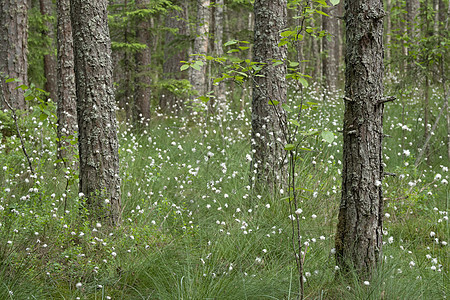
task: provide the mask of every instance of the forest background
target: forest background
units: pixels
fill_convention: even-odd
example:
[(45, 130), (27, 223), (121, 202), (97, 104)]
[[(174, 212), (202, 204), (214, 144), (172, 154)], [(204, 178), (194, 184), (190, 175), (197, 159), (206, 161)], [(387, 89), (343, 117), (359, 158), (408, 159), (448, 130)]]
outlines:
[[(68, 8), (49, 0), (2, 1), (2, 23), (16, 11), (20, 21), (17, 27), (1, 25), (0, 55), (5, 58), (12, 51), (5, 39), (16, 29), (14, 48), (22, 54), (13, 68), (2, 60), (2, 96), (13, 94), (11, 106), (0, 112), (0, 183), (0, 297), (6, 299), (185, 299), (291, 299), (299, 296), (297, 268), (291, 241), (295, 238), (286, 189), (263, 191), (252, 189), (251, 109), (252, 103), (252, 57), (255, 20), (252, 1), (176, 1), (162, 0), (108, 1), (108, 20), (112, 52), (114, 97), (117, 108), (122, 203), (120, 227), (113, 227), (92, 219), (78, 188), (77, 122), (73, 112), (76, 92), (60, 85), (57, 74), (68, 65), (58, 65), (58, 56), (70, 53), (59, 46), (65, 24), (61, 21)], [(450, 116), (448, 108), (448, 27), (449, 1), (439, 0), (387, 1), (383, 2), (387, 14), (384, 21), (385, 94), (395, 96), (397, 100), (385, 106), (383, 163), (390, 175), (383, 182), (385, 209), (383, 264), (370, 280), (360, 282), (358, 277), (342, 279), (334, 277), (338, 267), (333, 254), (340, 195), (342, 164), (342, 137), (345, 36), (343, 20), (344, 6), (338, 1), (288, 1), (287, 28), (281, 34), (283, 44), (287, 46), (288, 92), (286, 110), (300, 107), (301, 117), (294, 126), (298, 127), (301, 158), (296, 160), (298, 184), (299, 210), (295, 210), (301, 229), (304, 297), (310, 299), (332, 299), (343, 296), (349, 299), (442, 299), (448, 294), (449, 278), (448, 238), (450, 135)], [(66, 119), (56, 110), (64, 106)]]

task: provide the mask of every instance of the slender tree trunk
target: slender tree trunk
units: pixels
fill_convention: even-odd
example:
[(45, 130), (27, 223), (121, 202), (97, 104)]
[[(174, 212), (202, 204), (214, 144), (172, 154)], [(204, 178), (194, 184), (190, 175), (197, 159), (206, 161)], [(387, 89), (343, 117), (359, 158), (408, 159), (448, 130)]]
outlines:
[(389, 46), (391, 42), (391, 35), (392, 31), (391, 27), (391, 0), (386, 0), (386, 9), (387, 15), (385, 19), (386, 23), (386, 28), (385, 33), (386, 39), (385, 44), (388, 46), (385, 51), (385, 59), (388, 61), (390, 61), (391, 57), (391, 51)]
[(58, 0), (57, 4), (57, 110), (58, 126), (57, 133), (59, 140), (58, 147), (61, 158), (66, 158), (71, 161), (75, 148), (70, 142), (69, 136), (74, 136), (78, 130), (76, 104), (76, 95), (73, 48), (72, 29), (70, 17), (70, 0)]
[[(139, 72), (137, 75), (137, 82), (135, 102), (136, 108), (136, 112), (135, 121), (146, 121), (150, 120), (150, 116), (151, 80), (149, 73), (150, 69), (151, 57), (150, 44), (149, 46), (150, 37), (149, 28), (150, 30), (149, 21), (145, 20), (140, 20), (137, 26), (137, 38), (138, 42), (147, 46), (147, 48), (140, 51), (136, 54), (136, 61)], [(137, 9), (143, 9), (149, 6), (150, 0), (136, 0)]]
[[(55, 46), (54, 41), (55, 32), (53, 22), (49, 21), (45, 21), (45, 25), (47, 28), (45, 34), (52, 41), (49, 49), (49, 53), (44, 56), (44, 72), (46, 80), (44, 89), (50, 94), (49, 97), (55, 102), (57, 98), (57, 62), (56, 57), (54, 53)], [(40, 8), (41, 14), (48, 17), (53, 15), (53, 5), (51, 0), (40, 0)]]
[[(223, 45), (223, 27), (224, 5), (224, 0), (215, 0), (214, 23), (215, 27), (214, 34), (215, 42), (214, 47), (216, 57), (222, 57), (224, 53), (222, 43)], [(225, 82), (221, 81), (215, 88), (215, 95), (219, 104), (223, 104), (225, 101)]]
[(335, 52), (334, 54), (337, 35), (337, 18), (334, 18), (332, 11), (335, 9), (328, 7), (323, 9), (324, 12), (331, 16), (330, 17), (322, 16), (322, 30), (326, 31), (330, 35), (322, 38), (322, 46), (324, 54), (322, 65), (322, 74), (324, 79), (325, 87), (331, 91), (335, 90), (336, 84), (336, 72), (337, 74), (336, 60), (335, 62), (336, 57)]
[[(265, 64), (257, 77), (253, 77), (252, 126), (252, 148), (253, 154), (252, 169), (256, 170), (256, 185), (260, 187), (265, 186), (270, 190), (279, 188), (283, 183), (287, 182), (287, 169), (284, 162), (286, 138), (283, 132), (283, 127), (286, 123), (286, 115), (280, 103), (285, 103), (287, 94), (286, 71), (287, 46), (278, 47), (281, 38), (279, 33), (286, 28), (287, 20), (287, 0), (256, 0), (254, 4), (255, 24), (254, 37), (253, 60)], [(279, 105), (269, 105), (269, 101), (279, 101)], [(284, 62), (275, 66), (273, 60)]]
[[(197, 31), (196, 36), (194, 43), (193, 54), (197, 54), (206, 55), (208, 51), (208, 38), (210, 18), (211, 13), (210, 4), (210, 0), (197, 0), (198, 8), (197, 15), (197, 19), (199, 23), (197, 27)], [(194, 89), (201, 95), (206, 92), (206, 59), (197, 55), (194, 59), (203, 61), (203, 67), (202, 65), (198, 71), (192, 68), (189, 69), (190, 75), (190, 81)]]
[[(164, 79), (168, 80), (172, 79), (177, 80), (186, 79), (186, 72), (180, 72), (180, 68), (182, 64), (180, 61), (186, 61), (188, 49), (185, 47), (179, 46), (186, 43), (180, 43), (181, 40), (186, 41), (188, 40), (188, 27), (186, 10), (184, 9), (181, 11), (177, 11), (173, 10), (166, 15), (165, 27), (177, 29), (177, 33), (170, 32), (168, 31), (165, 36), (165, 45), (163, 69)], [(183, 107), (183, 99), (182, 99), (174, 93), (169, 90), (164, 90), (162, 98), (160, 96), (159, 104), (162, 111), (177, 113)], [(186, 6), (186, 3), (182, 3), (183, 6)]]
[(370, 278), (371, 272), (375, 270), (382, 257), (382, 228), (383, 206), (382, 188), (383, 172), (382, 159), (383, 121), (383, 18), (385, 14), (382, 0), (345, 0), (346, 45), (347, 43), (346, 61), (345, 108), (343, 134), (344, 141), (343, 152), (342, 195), (336, 237), (336, 261), (344, 274), (353, 268), (360, 274), (361, 278)]
[(118, 224), (121, 210), (120, 187), (117, 124), (115, 114), (115, 104), (112, 77), (111, 44), (107, 20), (107, 0), (88, 1), (80, 0), (70, 0), (71, 6), (71, 18), (73, 30), (78, 122), (79, 134), (80, 178), (80, 190), (87, 198), (87, 204), (92, 216), (102, 219), (107, 218), (110, 224)]
[[(28, 4), (26, 0), (2, 0), (0, 3), (0, 78), (3, 82), (2, 86), (3, 88), (2, 92), (6, 100), (15, 109), (26, 109), (27, 107), (24, 97), (24, 90), (15, 88), (22, 84), (28, 85), (27, 68), (28, 68), (27, 53), (27, 44), (28, 34), (27, 30), (28, 12)], [(14, 78), (20, 80), (20, 82), (15, 82), (5, 83), (5, 77)], [(5, 103), (0, 103), (0, 107), (6, 108)]]

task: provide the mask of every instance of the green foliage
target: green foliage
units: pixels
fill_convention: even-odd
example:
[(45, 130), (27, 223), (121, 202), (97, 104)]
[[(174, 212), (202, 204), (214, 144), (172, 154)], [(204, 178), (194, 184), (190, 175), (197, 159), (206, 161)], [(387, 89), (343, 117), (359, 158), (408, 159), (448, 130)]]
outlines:
[(49, 23), (54, 27), (56, 23), (55, 17), (51, 16), (45, 16), (41, 14), (39, 8), (35, 7), (29, 10), (28, 15), (28, 56), (27, 54), (28, 62), (28, 75), (29, 81), (35, 83), (38, 87), (43, 87), (46, 81), (44, 70), (44, 55), (56, 52), (55, 44), (51, 38), (47, 33), (48, 29), (46, 24)]

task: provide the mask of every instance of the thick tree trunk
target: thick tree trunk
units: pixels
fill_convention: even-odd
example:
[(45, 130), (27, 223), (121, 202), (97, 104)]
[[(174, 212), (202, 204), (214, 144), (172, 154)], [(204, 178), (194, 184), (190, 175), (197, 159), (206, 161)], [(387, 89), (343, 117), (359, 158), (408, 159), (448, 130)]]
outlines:
[[(49, 49), (49, 54), (44, 55), (44, 73), (46, 80), (44, 89), (50, 94), (49, 97), (55, 102), (57, 98), (57, 60), (54, 54), (54, 50), (55, 46), (53, 40), (54, 42), (54, 27), (53, 22), (49, 21), (45, 21), (45, 25), (47, 28), (45, 35), (49, 37), (52, 42)], [(47, 16), (53, 16), (53, 5), (51, 0), (40, 0), (40, 10), (42, 15)]]
[[(151, 52), (149, 43), (150, 39), (150, 32), (149, 34), (150, 25), (148, 21), (144, 19), (145, 20), (140, 20), (137, 26), (137, 39), (139, 43), (147, 45), (146, 49), (139, 51), (136, 55), (136, 61), (139, 72), (137, 75), (137, 81), (135, 101), (136, 109), (135, 121), (146, 121), (150, 120), (150, 116), (151, 82), (151, 78), (149, 74), (151, 59)], [(151, 0), (136, 0), (136, 4), (139, 9), (147, 8)]]
[(72, 161), (72, 155), (74, 152), (73, 146), (68, 138), (70, 136), (74, 136), (78, 130), (76, 104), (76, 95), (73, 48), (72, 29), (70, 17), (70, 0), (59, 0), (57, 3), (57, 113), (58, 123), (57, 134), (59, 139), (58, 148), (60, 152), (60, 156)]
[[(197, 3), (198, 4), (197, 19), (199, 23), (197, 26), (197, 30), (196, 37), (194, 43), (193, 54), (201, 54), (206, 55), (208, 51), (208, 38), (210, 18), (211, 13), (210, 4), (210, 0), (198, 0)], [(196, 91), (201, 95), (206, 92), (206, 59), (196, 56), (193, 60), (200, 60), (204, 63), (200, 70), (196, 70), (192, 68), (189, 69), (190, 74), (189, 75), (191, 84)]]
[(73, 36), (75, 60), (76, 88), (79, 138), (80, 174), (80, 190), (87, 198), (87, 204), (93, 216), (101, 219), (108, 217), (110, 223), (116, 225), (119, 221), (121, 208), (119, 167), (117, 127), (115, 112), (115, 104), (112, 77), (111, 44), (107, 21), (107, 0), (88, 1), (80, 0), (70, 0), (73, 31)]
[(352, 268), (356, 270), (362, 278), (370, 278), (371, 272), (376, 268), (382, 257), (382, 228), (383, 206), (382, 190), (383, 170), (382, 164), (383, 116), (383, 18), (385, 14), (382, 0), (345, 0), (346, 45), (347, 43), (346, 59), (345, 110), (343, 131), (344, 145), (343, 153), (342, 194), (336, 237), (336, 260), (344, 274)]
[[(2, 0), (0, 3), (0, 78), (3, 82), (2, 87), (2, 92), (7, 102), (15, 109), (26, 109), (27, 107), (24, 97), (24, 91), (21, 89), (16, 89), (16, 87), (22, 84), (28, 85), (27, 68), (28, 68), (27, 53), (27, 44), (28, 34), (27, 30), (28, 12), (28, 4), (26, 0)], [(5, 76), (12, 78), (19, 79), (21, 82), (15, 82), (5, 83)], [(0, 103), (0, 108), (6, 108), (5, 103)]]
[[(287, 94), (286, 71), (287, 46), (277, 47), (280, 40), (280, 33), (287, 25), (287, 0), (256, 0), (254, 4), (255, 25), (254, 36), (253, 61), (264, 63), (258, 77), (253, 77), (252, 126), (252, 151), (254, 152), (251, 169), (256, 170), (256, 185), (260, 187), (264, 186), (271, 190), (277, 188), (287, 180), (287, 169), (283, 159), (285, 155), (284, 147), (286, 140), (283, 130), (286, 120), (286, 115), (280, 104), (285, 103)], [(271, 100), (280, 102), (279, 105), (268, 105)], [(273, 60), (282, 61), (282, 64), (274, 65)]]

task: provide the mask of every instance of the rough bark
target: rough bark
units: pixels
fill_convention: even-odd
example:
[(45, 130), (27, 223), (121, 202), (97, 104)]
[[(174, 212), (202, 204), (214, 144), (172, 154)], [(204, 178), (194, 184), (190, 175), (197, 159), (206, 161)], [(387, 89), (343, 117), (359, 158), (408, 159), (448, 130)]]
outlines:
[[(28, 34), (27, 30), (28, 12), (28, 4), (26, 0), (2, 0), (0, 3), (0, 78), (3, 82), (2, 87), (2, 92), (6, 100), (11, 104), (14, 109), (26, 109), (27, 106), (24, 97), (24, 91), (21, 89), (16, 89), (16, 87), (22, 84), (28, 85), (27, 69), (28, 65), (27, 56), (27, 44)], [(12, 78), (19, 79), (21, 82), (15, 82), (5, 83), (5, 76)], [(6, 108), (5, 103), (0, 103), (2, 108)]]
[(74, 136), (78, 130), (76, 104), (76, 95), (73, 48), (72, 29), (70, 17), (70, 4), (69, 0), (59, 0), (57, 3), (57, 113), (58, 123), (57, 133), (59, 140), (58, 147), (61, 157), (65, 158), (71, 161), (75, 146), (70, 143), (69, 136)]
[[(169, 28), (173, 28), (177, 29), (177, 33), (167, 32), (165, 38), (165, 45), (163, 69), (164, 77), (165, 80), (175, 79), (176, 80), (187, 79), (186, 72), (181, 72), (180, 68), (182, 64), (180, 61), (187, 61), (187, 47), (184, 42), (186, 41), (188, 36), (187, 11), (187, 6), (185, 2), (183, 2), (183, 11), (171, 11), (166, 17), (165, 25)], [(160, 99), (159, 106), (165, 112), (171, 112), (175, 113), (179, 111), (183, 105), (183, 100), (173, 93), (168, 90), (164, 90), (163, 95)]]
[[(264, 186), (271, 190), (276, 188), (286, 181), (287, 170), (283, 159), (285, 155), (284, 146), (286, 141), (282, 128), (287, 116), (281, 106), (286, 100), (287, 89), (285, 60), (287, 56), (287, 46), (277, 47), (280, 40), (280, 33), (287, 25), (287, 0), (256, 0), (254, 4), (255, 25), (254, 36), (253, 61), (265, 64), (257, 77), (253, 78), (252, 123), (252, 149), (253, 153), (252, 169), (256, 171), (256, 185), (260, 187)], [(281, 102), (275, 106), (268, 104), (271, 100)], [(274, 67), (274, 60), (284, 62)]]
[(79, 136), (80, 176), (80, 190), (87, 198), (86, 202), (91, 214), (95, 217), (102, 219), (106, 218), (112, 224), (118, 224), (121, 208), (117, 128), (115, 112), (115, 104), (112, 77), (111, 44), (107, 21), (107, 0), (88, 1), (80, 0), (70, 0), (75, 62), (77, 105)]
[[(139, 21), (136, 33), (138, 42), (147, 46), (147, 48), (140, 51), (136, 54), (136, 61), (139, 72), (136, 77), (137, 82), (135, 99), (136, 111), (135, 121), (146, 121), (150, 120), (150, 116), (151, 78), (149, 74), (151, 59), (151, 52), (149, 43), (151, 38), (149, 33), (150, 25), (148, 20), (144, 19)], [(137, 9), (142, 9), (148, 7), (150, 0), (136, 0)]]
[[(209, 0), (198, 0), (197, 3), (198, 8), (197, 13), (197, 19), (199, 23), (197, 26), (197, 30), (196, 37), (194, 43), (193, 54), (201, 54), (206, 55), (208, 50), (208, 40), (210, 17), (211, 13)], [(201, 95), (205, 93), (206, 89), (206, 59), (199, 56), (195, 56), (194, 59), (203, 61), (204, 63), (200, 70), (196, 70), (192, 68), (189, 69), (189, 73), (190, 81), (194, 89)]]
[(382, 227), (383, 205), (382, 191), (383, 169), (382, 165), (383, 113), (383, 19), (384, 13), (382, 0), (345, 0), (346, 42), (347, 46), (346, 57), (345, 111), (343, 133), (344, 142), (343, 151), (342, 195), (336, 237), (336, 260), (343, 273), (353, 268), (357, 271), (362, 278), (370, 278), (371, 272), (375, 270), (382, 257)]
[[(55, 33), (54, 26), (53, 22), (49, 21), (45, 21), (46, 30), (44, 33), (51, 41), (51, 45), (49, 45), (49, 53), (44, 56), (44, 73), (46, 80), (44, 88), (49, 94), (50, 99), (56, 102), (57, 96), (57, 60), (54, 51), (55, 47), (54, 42), (54, 37)], [(40, 10), (42, 15), (47, 17), (52, 16), (54, 11), (52, 1), (50, 0), (40, 0)]]

